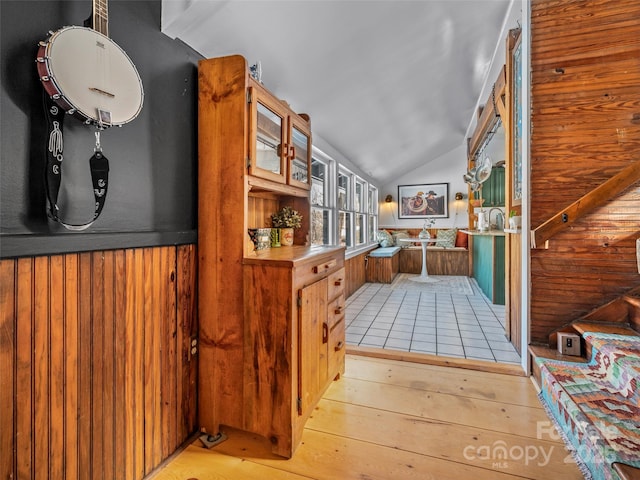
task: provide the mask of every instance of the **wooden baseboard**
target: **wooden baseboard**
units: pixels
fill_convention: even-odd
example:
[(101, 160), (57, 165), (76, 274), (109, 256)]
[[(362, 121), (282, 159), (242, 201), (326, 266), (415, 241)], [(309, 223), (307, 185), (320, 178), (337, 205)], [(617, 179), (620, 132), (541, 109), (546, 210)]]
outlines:
[(385, 359), (458, 368), (494, 373), (519, 376), (524, 376), (526, 375), (521, 365), (500, 363), (484, 361), (434, 355), (430, 354), (389, 350), (378, 348), (348, 345), (346, 351), (347, 354), (357, 355)]

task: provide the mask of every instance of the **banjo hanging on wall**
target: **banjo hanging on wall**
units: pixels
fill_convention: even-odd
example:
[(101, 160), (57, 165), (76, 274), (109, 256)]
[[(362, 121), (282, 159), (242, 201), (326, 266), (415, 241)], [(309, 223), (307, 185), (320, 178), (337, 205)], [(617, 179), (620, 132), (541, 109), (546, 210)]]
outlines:
[[(75, 230), (84, 230), (94, 222), (101, 213), (106, 197), (108, 182), (108, 162), (102, 151), (100, 143), (100, 132), (111, 126), (121, 126), (135, 119), (142, 109), (144, 95), (142, 83), (136, 67), (128, 56), (108, 35), (108, 9), (107, 0), (93, 0), (92, 14), (88, 22), (91, 27), (68, 26), (51, 33), (46, 41), (40, 42), (36, 60), (38, 74), (43, 85), (48, 124), (46, 181), (49, 215), (68, 229)], [(60, 219), (57, 199), (61, 178), (61, 170), (63, 155), (63, 119), (68, 114), (80, 120), (85, 124), (95, 126), (96, 148), (90, 162), (95, 201), (94, 215), (90, 222), (79, 225), (68, 224)]]

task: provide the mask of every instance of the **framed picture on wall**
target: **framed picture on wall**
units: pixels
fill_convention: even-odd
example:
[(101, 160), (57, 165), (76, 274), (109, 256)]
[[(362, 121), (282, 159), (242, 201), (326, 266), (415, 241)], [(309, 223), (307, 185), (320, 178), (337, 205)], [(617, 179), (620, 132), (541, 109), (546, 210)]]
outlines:
[(449, 218), (448, 208), (449, 188), (449, 183), (437, 183), (435, 184), (398, 185), (398, 206), (400, 219), (423, 218)]

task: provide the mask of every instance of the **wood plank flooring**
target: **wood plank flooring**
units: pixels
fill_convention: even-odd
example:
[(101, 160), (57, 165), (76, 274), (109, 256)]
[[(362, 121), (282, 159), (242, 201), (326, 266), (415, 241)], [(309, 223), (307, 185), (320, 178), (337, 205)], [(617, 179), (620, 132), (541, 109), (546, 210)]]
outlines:
[(224, 429), (229, 439), (208, 451), (197, 439), (152, 478), (158, 480), (263, 480), (334, 479), (338, 480), (465, 479), (483, 480), (560, 478), (566, 480), (583, 478), (543, 410), (531, 381), (525, 377), (376, 358), (348, 355), (345, 375), (330, 387), (306, 425), (302, 442), (293, 458), (288, 460), (272, 455), (266, 439), (233, 429)]

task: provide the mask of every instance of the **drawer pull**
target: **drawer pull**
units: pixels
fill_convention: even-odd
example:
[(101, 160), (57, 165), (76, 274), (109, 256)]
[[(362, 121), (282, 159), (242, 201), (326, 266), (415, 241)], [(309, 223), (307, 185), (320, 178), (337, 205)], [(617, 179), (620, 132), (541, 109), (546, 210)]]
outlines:
[(324, 264), (315, 266), (312, 269), (313, 273), (318, 273), (329, 270), (330, 269), (336, 266), (337, 262), (336, 260), (332, 260)]
[(337, 316), (338, 315), (342, 313), (342, 308), (344, 307), (339, 306), (335, 308), (334, 312)]
[(334, 285), (336, 286), (340, 286), (342, 285), (342, 281), (344, 280), (341, 279), (339, 279), (335, 281)]
[(334, 348), (335, 348), (335, 351), (339, 351), (343, 348), (344, 344), (344, 342), (343, 341), (339, 341)]

